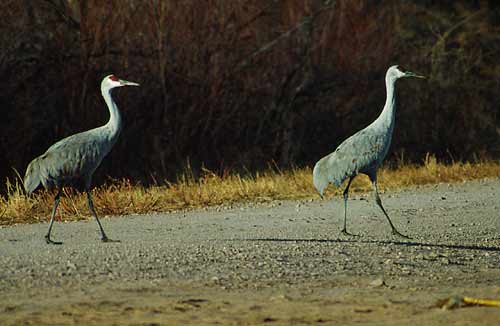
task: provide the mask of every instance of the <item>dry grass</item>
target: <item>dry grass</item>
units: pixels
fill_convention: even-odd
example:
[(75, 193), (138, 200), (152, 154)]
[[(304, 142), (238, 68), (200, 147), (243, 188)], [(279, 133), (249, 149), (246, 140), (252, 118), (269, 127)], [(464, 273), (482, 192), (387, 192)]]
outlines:
[[(143, 187), (131, 184), (128, 180), (117, 181), (110, 185), (97, 188), (92, 192), (99, 215), (116, 215), (140, 213), (162, 212), (241, 202), (262, 202), (280, 199), (297, 199), (314, 198), (318, 195), (312, 185), (310, 167), (281, 172), (271, 171), (244, 177), (234, 174), (220, 176), (206, 170), (201, 178), (196, 179), (189, 172), (180, 176), (178, 182), (162, 186)], [(379, 172), (379, 185), (381, 190), (402, 188), (411, 186), (443, 182), (457, 182), (483, 178), (500, 177), (500, 161), (484, 161), (476, 163), (455, 163), (446, 165), (436, 161), (435, 157), (428, 155), (422, 165), (402, 164), (394, 169), (384, 167)], [(20, 182), (7, 183), (8, 195), (0, 198), (0, 225), (10, 225), (18, 223), (33, 223), (48, 220), (53, 202), (54, 192), (39, 191), (36, 195), (29, 197), (25, 196)], [(58, 216), (65, 220), (76, 220), (87, 219), (89, 215), (85, 196), (68, 190), (67, 196), (62, 199), (58, 211)], [(364, 192), (371, 191), (371, 186), (367, 177), (359, 177), (352, 183), (351, 192)], [(341, 193), (342, 189), (330, 186), (327, 196)]]

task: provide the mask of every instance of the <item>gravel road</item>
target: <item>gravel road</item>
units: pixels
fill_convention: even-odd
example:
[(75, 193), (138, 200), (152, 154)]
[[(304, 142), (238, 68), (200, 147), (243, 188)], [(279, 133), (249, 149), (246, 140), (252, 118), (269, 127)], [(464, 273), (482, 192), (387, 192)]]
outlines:
[(359, 237), (348, 237), (340, 234), (343, 217), (343, 201), (337, 197), (332, 200), (283, 201), (162, 214), (125, 216), (101, 219), (110, 239), (120, 239), (121, 243), (100, 243), (96, 221), (55, 223), (52, 239), (63, 241), (63, 246), (46, 245), (44, 239), (47, 223), (0, 228), (0, 325), (64, 325), (69, 324), (164, 325), (211, 324), (227, 325), (264, 324), (268, 325), (367, 324), (399, 325), (420, 320), (427, 325), (447, 323), (492, 325), (500, 320), (500, 308), (477, 307), (446, 310), (436, 308), (436, 302), (456, 294), (500, 299), (500, 178), (455, 184), (441, 184), (408, 189), (382, 194), (382, 200), (396, 227), (413, 239), (401, 239), (392, 235), (389, 225), (368, 194), (353, 195), (349, 203), (348, 230)]

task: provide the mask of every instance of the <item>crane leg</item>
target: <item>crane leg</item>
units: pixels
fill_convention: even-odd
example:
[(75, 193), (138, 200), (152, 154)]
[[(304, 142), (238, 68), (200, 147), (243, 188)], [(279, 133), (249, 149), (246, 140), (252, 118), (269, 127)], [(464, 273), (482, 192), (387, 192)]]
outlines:
[(377, 204), (381, 209), (388, 221), (392, 229), (393, 234), (403, 238), (410, 239), (409, 237), (401, 233), (396, 229), (388, 215), (382, 204), (382, 202), (379, 196), (378, 192), (377, 181), (376, 176), (369, 176), (373, 186), (375, 200)]
[(348, 232), (347, 231), (346, 227), (347, 213), (347, 208), (348, 194), (349, 188), (354, 177), (350, 177), (348, 184), (343, 193), (344, 203), (344, 221), (343, 228), (341, 232), (342, 234), (351, 236), (355, 236), (355, 235)]
[(54, 200), (54, 204), (53, 208), (49, 225), (49, 228), (47, 234), (45, 235), (45, 239), (47, 244), (52, 244), (59, 245), (63, 243), (51, 240), (50, 237), (51, 231), (52, 229), (55, 216), (58, 205), (59, 205), (62, 188), (59, 188), (58, 192), (55, 197)]
[(91, 193), (89, 189), (87, 189), (86, 194), (87, 192), (87, 196), (89, 208), (91, 212), (95, 218), (98, 224), (100, 230), (101, 236), (101, 240), (104, 242), (120, 242), (119, 240), (115, 240), (109, 239), (105, 233), (103, 228), (99, 220), (94, 207), (92, 198)]

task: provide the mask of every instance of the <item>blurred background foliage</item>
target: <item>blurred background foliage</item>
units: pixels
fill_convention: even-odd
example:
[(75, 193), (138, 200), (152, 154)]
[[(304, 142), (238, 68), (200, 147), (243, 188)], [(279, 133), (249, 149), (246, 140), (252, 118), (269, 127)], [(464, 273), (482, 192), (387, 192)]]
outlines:
[(195, 172), (205, 167), (219, 173), (242, 170), (253, 171), (267, 167), (270, 162), (280, 168), (309, 165), (334, 149), (344, 139), (376, 118), (382, 109), (385, 99), (384, 74), (389, 65), (400, 64), (403, 68), (429, 76), (426, 80), (401, 80), (398, 84), (398, 105), (397, 120), (389, 161), (421, 162), (427, 151), (444, 160), (470, 160), (500, 157), (500, 5), (495, 1), (436, 1), (284, 0), (280, 1), (258, 0), (150, 0), (1, 0), (0, 8), (0, 178), (15, 177), (15, 169), (22, 175), (31, 159), (41, 154), (54, 142), (68, 135), (104, 124), (109, 116), (99, 90), (100, 79), (110, 73), (141, 84), (140, 88), (118, 90), (113, 93), (123, 116), (125, 126), (119, 141), (97, 172), (97, 184), (107, 176), (147, 183), (162, 183), (164, 179), (172, 180), (188, 164)]

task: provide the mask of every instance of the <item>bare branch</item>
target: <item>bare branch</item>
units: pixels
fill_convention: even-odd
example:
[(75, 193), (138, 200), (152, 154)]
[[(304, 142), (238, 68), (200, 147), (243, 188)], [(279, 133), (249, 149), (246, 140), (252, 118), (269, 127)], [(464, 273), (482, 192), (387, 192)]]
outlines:
[(305, 28), (315, 20), (319, 15), (328, 10), (332, 10), (334, 7), (334, 5), (329, 5), (322, 8), (314, 13), (310, 16), (306, 17), (298, 24), (289, 30), (285, 32), (279, 36), (275, 39), (269, 42), (260, 48), (256, 50), (240, 63), (233, 69), (233, 73), (240, 71), (248, 67), (256, 57), (270, 50), (283, 40), (288, 38), (297, 31), (301, 30)]

